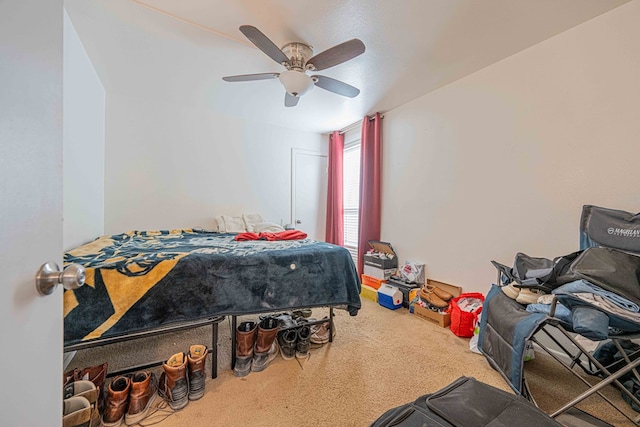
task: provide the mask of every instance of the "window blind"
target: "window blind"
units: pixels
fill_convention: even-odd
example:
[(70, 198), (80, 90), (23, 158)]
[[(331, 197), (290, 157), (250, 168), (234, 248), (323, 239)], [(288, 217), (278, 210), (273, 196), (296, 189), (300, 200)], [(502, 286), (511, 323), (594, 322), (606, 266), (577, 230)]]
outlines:
[(358, 235), (359, 187), (360, 169), (360, 144), (359, 140), (354, 143), (346, 146), (344, 151), (343, 166), (344, 173), (343, 177), (344, 183), (343, 201), (344, 205), (344, 245), (351, 253), (355, 262), (357, 259)]

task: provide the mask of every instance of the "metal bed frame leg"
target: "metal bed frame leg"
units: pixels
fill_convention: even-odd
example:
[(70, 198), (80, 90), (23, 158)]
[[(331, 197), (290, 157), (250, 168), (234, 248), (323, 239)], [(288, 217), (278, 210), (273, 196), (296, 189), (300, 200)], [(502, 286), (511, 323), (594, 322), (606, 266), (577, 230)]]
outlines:
[(212, 363), (212, 367), (211, 378), (213, 379), (217, 378), (217, 370), (218, 350), (217, 346), (218, 336), (218, 322), (213, 322), (212, 325), (212, 346), (211, 351)]
[(328, 330), (329, 334), (329, 342), (332, 343), (333, 341), (333, 337), (334, 323), (333, 319), (334, 317), (334, 313), (332, 305), (329, 309), (330, 313), (329, 314), (329, 326)]
[(232, 321), (231, 328), (231, 370), (235, 369), (236, 355), (236, 337), (237, 321), (237, 317), (238, 316), (235, 315), (231, 316), (231, 323)]

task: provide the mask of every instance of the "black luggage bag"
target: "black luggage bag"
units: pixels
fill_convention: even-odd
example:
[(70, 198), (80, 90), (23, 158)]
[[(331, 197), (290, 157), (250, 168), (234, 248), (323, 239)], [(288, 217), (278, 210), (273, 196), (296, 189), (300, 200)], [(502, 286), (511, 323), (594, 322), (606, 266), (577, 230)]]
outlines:
[(434, 393), (421, 396), (413, 402), (388, 410), (370, 425), (373, 427), (476, 427), (488, 426), (492, 427), (511, 426), (516, 425), (520, 427), (558, 427), (562, 425), (521, 396), (514, 395), (478, 381), (471, 377), (461, 377), (448, 386)]

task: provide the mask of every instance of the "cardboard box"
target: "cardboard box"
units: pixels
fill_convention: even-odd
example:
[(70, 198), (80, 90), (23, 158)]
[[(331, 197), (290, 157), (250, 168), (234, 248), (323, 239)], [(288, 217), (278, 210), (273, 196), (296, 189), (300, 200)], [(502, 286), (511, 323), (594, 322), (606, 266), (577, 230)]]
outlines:
[(370, 246), (375, 252), (388, 254), (394, 257), (390, 259), (377, 257), (373, 254), (364, 254), (364, 265), (367, 265), (385, 270), (391, 269), (396, 270), (398, 267), (398, 262), (397, 255), (390, 243), (372, 240), (368, 242)]
[(375, 289), (369, 286), (362, 284), (361, 289), (360, 296), (367, 299), (371, 300), (375, 302), (378, 302), (378, 294), (377, 289)]
[(450, 313), (442, 313), (431, 310), (415, 304), (414, 309), (414, 315), (437, 325), (444, 328), (448, 327), (450, 324)]
[(384, 270), (380, 268), (368, 265), (364, 265), (364, 274), (373, 278), (381, 280), (388, 280), (391, 276), (395, 274), (397, 270), (395, 269), (390, 269)]
[[(422, 307), (416, 304), (414, 307), (414, 315), (444, 328), (448, 327), (451, 324), (450, 313), (442, 313)], [(451, 294), (455, 297), (459, 296), (462, 292), (462, 288), (457, 286), (430, 279), (427, 279), (427, 283), (435, 286)]]

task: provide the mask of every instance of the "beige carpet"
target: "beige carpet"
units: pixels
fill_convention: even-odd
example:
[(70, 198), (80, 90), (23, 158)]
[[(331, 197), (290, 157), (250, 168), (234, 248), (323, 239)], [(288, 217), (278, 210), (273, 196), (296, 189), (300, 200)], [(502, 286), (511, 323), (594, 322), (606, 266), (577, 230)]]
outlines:
[[(499, 373), (491, 369), (483, 356), (469, 351), (469, 339), (456, 337), (451, 332), (412, 315), (405, 309), (391, 311), (363, 298), (363, 307), (358, 316), (350, 317), (344, 310), (335, 310), (337, 335), (333, 343), (312, 350), (310, 358), (299, 363), (295, 360), (286, 361), (279, 357), (263, 372), (250, 374), (243, 378), (235, 378), (230, 369), (230, 321), (220, 323), (218, 379), (208, 379), (205, 396), (156, 424), (161, 427), (186, 426), (367, 426), (386, 410), (413, 400), (422, 394), (434, 392), (462, 376), (470, 376), (506, 391), (511, 390)], [(176, 352), (187, 351), (190, 344), (210, 344), (210, 328), (200, 328), (195, 330), (82, 351), (72, 360), (70, 367), (85, 367), (108, 361), (112, 370), (149, 361), (166, 359)], [(534, 361), (527, 362), (526, 371), (534, 396), (542, 408), (550, 412), (585, 388), (547, 356), (539, 354)], [(591, 398), (583, 408), (616, 426), (633, 425), (609, 406), (601, 403), (599, 398)], [(636, 414), (620, 399), (620, 393), (610, 386), (605, 388), (607, 395), (622, 405), (631, 416)], [(313, 317), (328, 315), (328, 309), (316, 309)]]

